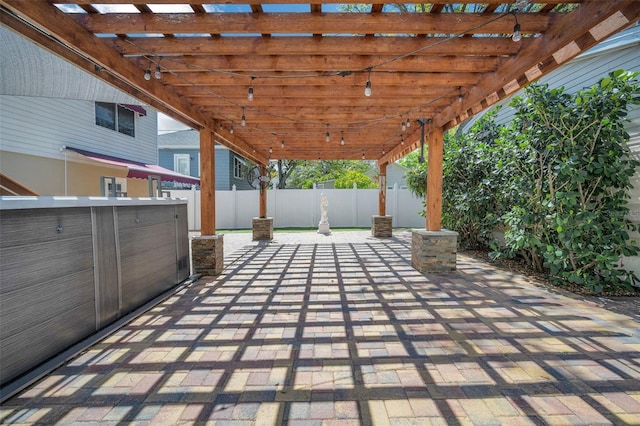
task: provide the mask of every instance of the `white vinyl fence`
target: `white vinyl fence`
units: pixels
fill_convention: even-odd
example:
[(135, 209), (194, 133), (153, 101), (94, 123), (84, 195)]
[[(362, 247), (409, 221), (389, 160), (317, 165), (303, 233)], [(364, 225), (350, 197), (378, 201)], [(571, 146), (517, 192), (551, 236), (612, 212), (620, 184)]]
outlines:
[[(344, 227), (371, 227), (371, 215), (378, 215), (378, 189), (283, 189), (267, 190), (267, 217), (274, 217), (274, 228), (301, 227), (317, 227), (320, 219), (320, 197), (323, 192), (329, 200), (328, 215), (330, 226), (335, 228)], [(252, 219), (259, 215), (259, 190), (233, 190), (229, 191), (216, 191), (216, 229), (251, 229)], [(403, 228), (424, 228), (426, 219), (418, 214), (423, 208), (423, 203), (406, 189), (387, 189), (387, 215), (393, 216), (393, 226)], [(170, 196), (188, 199), (189, 230), (200, 230), (200, 191), (192, 190), (170, 190)]]

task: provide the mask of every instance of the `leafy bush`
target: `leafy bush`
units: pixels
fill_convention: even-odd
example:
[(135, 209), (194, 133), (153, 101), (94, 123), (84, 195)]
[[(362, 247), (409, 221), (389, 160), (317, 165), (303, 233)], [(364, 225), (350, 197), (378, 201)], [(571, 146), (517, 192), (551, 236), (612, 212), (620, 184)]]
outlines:
[(626, 145), (629, 137), (624, 128), (625, 118), (630, 104), (637, 103), (640, 90), (634, 79), (638, 74), (617, 70), (591, 88), (583, 90), (574, 95), (566, 94), (562, 88), (549, 90), (546, 86), (532, 86), (526, 90), (526, 97), (517, 99), (512, 103), (518, 112), (509, 133), (526, 146), (525, 155), (517, 157), (520, 180), (520, 198), (505, 218), (508, 229), (505, 236), (507, 245), (511, 250), (524, 253), (536, 270), (546, 269), (557, 281), (580, 284), (597, 293), (606, 288), (630, 287), (636, 277), (621, 267), (621, 256), (638, 255), (638, 247), (628, 234), (636, 228), (626, 217), (631, 179), (640, 163), (632, 158)]
[[(521, 255), (536, 271), (549, 273), (557, 282), (578, 284), (594, 292), (621, 287), (630, 287), (637, 278), (622, 267), (621, 257), (637, 255), (640, 250), (629, 234), (636, 227), (626, 218), (632, 177), (640, 163), (632, 158), (626, 144), (629, 138), (624, 126), (628, 109), (633, 104), (640, 104), (640, 88), (635, 80), (637, 73), (618, 71), (609, 74), (594, 86), (572, 95), (546, 86), (534, 85), (527, 88), (524, 97), (515, 99), (512, 104), (517, 114), (509, 127), (497, 126), (494, 121), (495, 111), (484, 116), (465, 134), (445, 135), (443, 174), (443, 227), (459, 232), (462, 246), (472, 248), (494, 247), (493, 257)], [(407, 174), (408, 187), (419, 197), (426, 197), (426, 165), (420, 165)], [(497, 245), (492, 235), (496, 229), (504, 229), (505, 238), (504, 245)]]

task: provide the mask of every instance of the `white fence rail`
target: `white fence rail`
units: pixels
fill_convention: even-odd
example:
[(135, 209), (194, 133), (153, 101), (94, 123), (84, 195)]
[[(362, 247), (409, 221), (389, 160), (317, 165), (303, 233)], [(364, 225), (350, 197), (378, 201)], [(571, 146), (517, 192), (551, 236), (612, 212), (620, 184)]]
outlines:
[[(378, 189), (284, 189), (268, 190), (267, 199), (267, 215), (274, 218), (274, 228), (301, 227), (317, 227), (320, 219), (320, 197), (323, 192), (329, 200), (328, 214), (331, 227), (371, 227), (371, 215), (378, 215)], [(259, 191), (216, 191), (216, 229), (247, 229), (252, 227), (252, 218), (259, 216)], [(423, 209), (422, 200), (418, 199), (407, 190), (395, 188), (387, 190), (387, 215), (393, 216), (393, 227), (421, 228), (425, 227), (425, 219), (418, 213)], [(189, 230), (200, 230), (200, 191), (190, 190), (171, 190), (171, 197), (188, 198)]]

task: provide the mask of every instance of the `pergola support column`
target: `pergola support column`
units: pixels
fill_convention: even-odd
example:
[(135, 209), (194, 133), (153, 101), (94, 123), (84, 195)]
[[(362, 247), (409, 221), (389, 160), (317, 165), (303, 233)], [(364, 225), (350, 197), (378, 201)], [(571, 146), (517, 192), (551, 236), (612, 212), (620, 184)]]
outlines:
[(201, 199), (201, 235), (192, 239), (193, 272), (214, 276), (219, 275), (224, 270), (223, 234), (215, 234), (215, 140), (214, 135), (209, 129), (201, 129), (200, 134), (200, 167), (201, 175), (200, 179)]
[[(259, 215), (259, 217), (253, 219), (252, 224), (253, 240), (273, 240), (273, 218), (267, 217), (267, 195), (266, 182), (263, 182), (260, 178)], [(260, 165), (260, 177), (266, 176), (267, 172), (265, 165)]]
[(388, 238), (392, 237), (392, 216), (386, 216), (386, 192), (387, 184), (386, 179), (387, 163), (379, 163), (379, 194), (378, 215), (373, 215), (371, 229), (373, 237), (380, 238)]
[(412, 230), (412, 266), (421, 273), (456, 271), (457, 243), (458, 233), (441, 229), (443, 166), (443, 128), (433, 129), (428, 138), (427, 180), (426, 201), (426, 230)]

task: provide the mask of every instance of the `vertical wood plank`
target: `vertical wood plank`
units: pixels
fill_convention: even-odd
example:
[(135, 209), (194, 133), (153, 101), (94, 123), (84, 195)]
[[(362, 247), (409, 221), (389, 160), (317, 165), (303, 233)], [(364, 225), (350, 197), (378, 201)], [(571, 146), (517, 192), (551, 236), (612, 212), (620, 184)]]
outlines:
[(215, 219), (215, 147), (213, 133), (209, 130), (205, 128), (200, 130), (200, 166), (201, 174), (200, 178), (201, 198), (201, 235), (214, 235), (216, 230)]
[(386, 216), (386, 189), (387, 185), (386, 183), (387, 163), (379, 163), (379, 189), (378, 216)]
[[(260, 185), (259, 210), (259, 218), (267, 218), (267, 191), (265, 186), (261, 181)], [(267, 172), (265, 165), (259, 165), (260, 172), (260, 176), (266, 176)]]
[(443, 158), (443, 128), (437, 128), (432, 131), (428, 137), (427, 183), (426, 200), (427, 211), (426, 212), (426, 230), (431, 231), (441, 231), (441, 225), (442, 204)]

